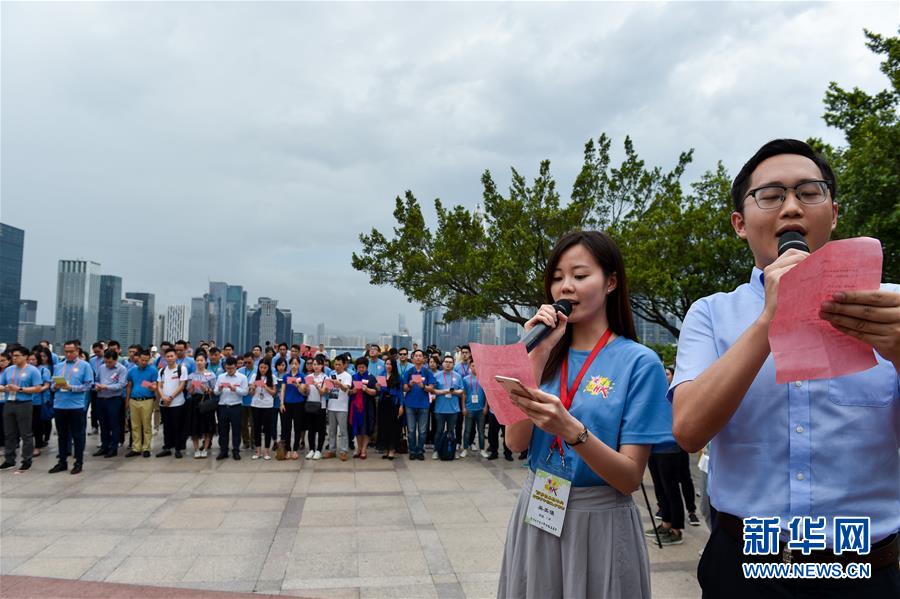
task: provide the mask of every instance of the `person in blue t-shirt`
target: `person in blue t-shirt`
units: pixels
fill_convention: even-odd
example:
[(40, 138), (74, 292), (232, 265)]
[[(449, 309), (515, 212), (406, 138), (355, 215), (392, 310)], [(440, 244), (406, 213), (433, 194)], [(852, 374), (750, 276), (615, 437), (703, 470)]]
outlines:
[(405, 394), (403, 404), (406, 413), (408, 433), (409, 455), (409, 460), (424, 460), (424, 447), (426, 431), (428, 423), (430, 399), (429, 394), (433, 392), (435, 382), (434, 375), (425, 365), (425, 356), (422, 350), (418, 349), (413, 352), (413, 366), (407, 370), (403, 378), (403, 389)]
[(132, 449), (125, 454), (126, 458), (135, 457), (140, 455), (149, 459), (152, 437), (152, 418), (158, 383), (158, 370), (150, 364), (151, 354), (149, 349), (143, 348), (137, 353), (135, 366), (130, 369), (126, 376), (126, 391), (125, 408), (130, 414)]
[(22, 461), (19, 471), (28, 470), (31, 466), (34, 450), (33, 427), (32, 422), (34, 397), (40, 399), (44, 384), (40, 372), (35, 366), (28, 364), (28, 350), (23, 346), (16, 344), (8, 349), (12, 362), (0, 375), (0, 392), (4, 392), (6, 405), (3, 415), (3, 423), (5, 446), (5, 459), (0, 468), (5, 469), (15, 466), (17, 452), (20, 440), (22, 444)]
[(59, 461), (49, 472), (54, 473), (67, 471), (70, 448), (74, 447), (74, 465), (70, 473), (74, 475), (82, 473), (86, 426), (85, 414), (89, 402), (88, 395), (94, 384), (94, 373), (87, 361), (79, 358), (79, 348), (75, 341), (69, 341), (64, 344), (65, 360), (55, 366), (52, 388), (56, 391), (54, 399), (54, 413), (58, 434)]
[(52, 353), (48, 348), (37, 345), (32, 348), (32, 353), (28, 361), (38, 368), (42, 377), (42, 391), (37, 404), (33, 404), (32, 424), (35, 444), (34, 457), (40, 456), (43, 448), (47, 446), (51, 437), (52, 429), (52, 404), (50, 386), (52, 379), (52, 372), (53, 366)]
[(184, 340), (179, 340), (175, 342), (174, 347), (176, 354), (176, 364), (182, 364), (186, 367), (188, 376), (196, 372), (196, 363), (195, 359), (187, 354), (187, 342)]
[[(439, 456), (439, 450), (443, 450), (443, 446), (448, 436), (455, 432), (459, 415), (464, 409), (464, 391), (461, 377), (454, 370), (454, 361), (453, 356), (448, 354), (443, 358), (441, 371), (434, 375), (435, 383), (433, 392), (435, 396), (434, 407), (436, 422), (436, 434), (432, 459), (436, 460)], [(455, 444), (459, 441), (457, 437), (453, 450), (455, 454), (456, 449)]]
[(303, 443), (303, 433), (306, 427), (304, 421), (306, 396), (301, 391), (301, 387), (304, 383), (305, 374), (301, 368), (300, 357), (290, 357), (289, 362), (289, 369), (284, 375), (284, 380), (281, 387), (281, 405), (280, 410), (282, 418), (282, 432), (281, 439), (284, 444), (287, 458), (295, 460), (299, 459), (299, 452)]
[(463, 458), (467, 457), (467, 448), (474, 443), (476, 432), (478, 437), (478, 446), (482, 456), (487, 458), (488, 454), (485, 448), (484, 421), (484, 411), (486, 404), (486, 396), (483, 388), (477, 378), (477, 368), (471, 359), (468, 363), (470, 374), (462, 379), (463, 386), (465, 393), (465, 407), (464, 412), (465, 426), (462, 443), (462, 449), (458, 457)]
[[(506, 426), (506, 441), (512, 451), (529, 450), (530, 471), (510, 521), (497, 596), (560, 596), (573, 593), (588, 597), (650, 597), (649, 561), (638, 509), (630, 497), (641, 482), (653, 444), (673, 442), (671, 408), (666, 399), (666, 379), (660, 358), (651, 350), (638, 344), (630, 306), (624, 262), (615, 242), (603, 232), (577, 230), (562, 237), (551, 252), (544, 275), (545, 303), (525, 325), (526, 331), (541, 323), (553, 329), (528, 356), (540, 388), (512, 390), (511, 399), (527, 418)], [(561, 520), (542, 520), (537, 499), (532, 504), (532, 489), (538, 486), (550, 493), (567, 486), (570, 493)], [(568, 318), (550, 304), (565, 298), (574, 306)]]

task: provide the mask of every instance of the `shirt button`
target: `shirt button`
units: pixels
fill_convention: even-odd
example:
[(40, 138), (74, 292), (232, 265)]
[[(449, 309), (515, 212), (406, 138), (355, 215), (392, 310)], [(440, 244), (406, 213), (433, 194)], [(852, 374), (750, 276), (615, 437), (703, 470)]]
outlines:
[(802, 387), (803, 383), (802, 381), (797, 381), (794, 383), (795, 387), (799, 388)]
[(805, 477), (803, 473), (802, 472), (798, 472), (796, 476), (797, 480), (801, 481), (805, 479)]
[(804, 428), (802, 425), (798, 425), (795, 429), (797, 433), (802, 433), (804, 432)]

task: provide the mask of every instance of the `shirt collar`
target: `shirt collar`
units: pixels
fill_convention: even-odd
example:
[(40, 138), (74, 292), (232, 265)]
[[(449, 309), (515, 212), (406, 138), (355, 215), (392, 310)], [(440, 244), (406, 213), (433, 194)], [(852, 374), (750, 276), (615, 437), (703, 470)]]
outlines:
[(755, 293), (761, 297), (765, 297), (764, 278), (764, 274), (762, 270), (755, 266), (754, 266), (752, 270), (749, 283), (750, 287)]

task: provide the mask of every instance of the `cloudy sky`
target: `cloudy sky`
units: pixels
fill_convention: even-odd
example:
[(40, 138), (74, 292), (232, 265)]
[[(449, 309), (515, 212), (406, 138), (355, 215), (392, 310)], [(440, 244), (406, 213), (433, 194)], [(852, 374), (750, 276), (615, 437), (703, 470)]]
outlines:
[(531, 178), (542, 159), (549, 158), (561, 192), (568, 196), (586, 139), (608, 132), (619, 154), (624, 135), (631, 135), (642, 158), (669, 168), (683, 149), (696, 148), (686, 183), (722, 159), (732, 175), (757, 147), (771, 138), (820, 136), (835, 144), (843, 139), (822, 123), (822, 96), (830, 80), (872, 91), (886, 87), (877, 59), (864, 46), (863, 28), (896, 34), (897, 3), (614, 3), (606, 4), (104, 3), (2, 3), (2, 171), (0, 220), (26, 230), (22, 297), (39, 300), (38, 322), (53, 322), (58, 258), (84, 258), (100, 262), (104, 273), (123, 276), (125, 290), (156, 292), (158, 309), (204, 293), (209, 279), (245, 285), (252, 304), (258, 296), (272, 296), (294, 311), (295, 330), (326, 322), (330, 331), (393, 332), (402, 312), (416, 335), (421, 329), (419, 310), (391, 288), (373, 286), (349, 265), (361, 230), (391, 231), (393, 198), (409, 189), (429, 205), (434, 198), (474, 208), (481, 195), (480, 174), (489, 168), (502, 188), (508, 184), (510, 165)]

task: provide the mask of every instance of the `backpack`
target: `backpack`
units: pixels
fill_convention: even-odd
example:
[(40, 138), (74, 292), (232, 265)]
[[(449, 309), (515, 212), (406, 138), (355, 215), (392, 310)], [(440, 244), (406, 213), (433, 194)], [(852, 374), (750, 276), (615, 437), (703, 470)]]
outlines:
[(456, 455), (456, 438), (454, 430), (449, 430), (438, 450), (438, 456), (441, 461), (450, 461), (455, 459)]

